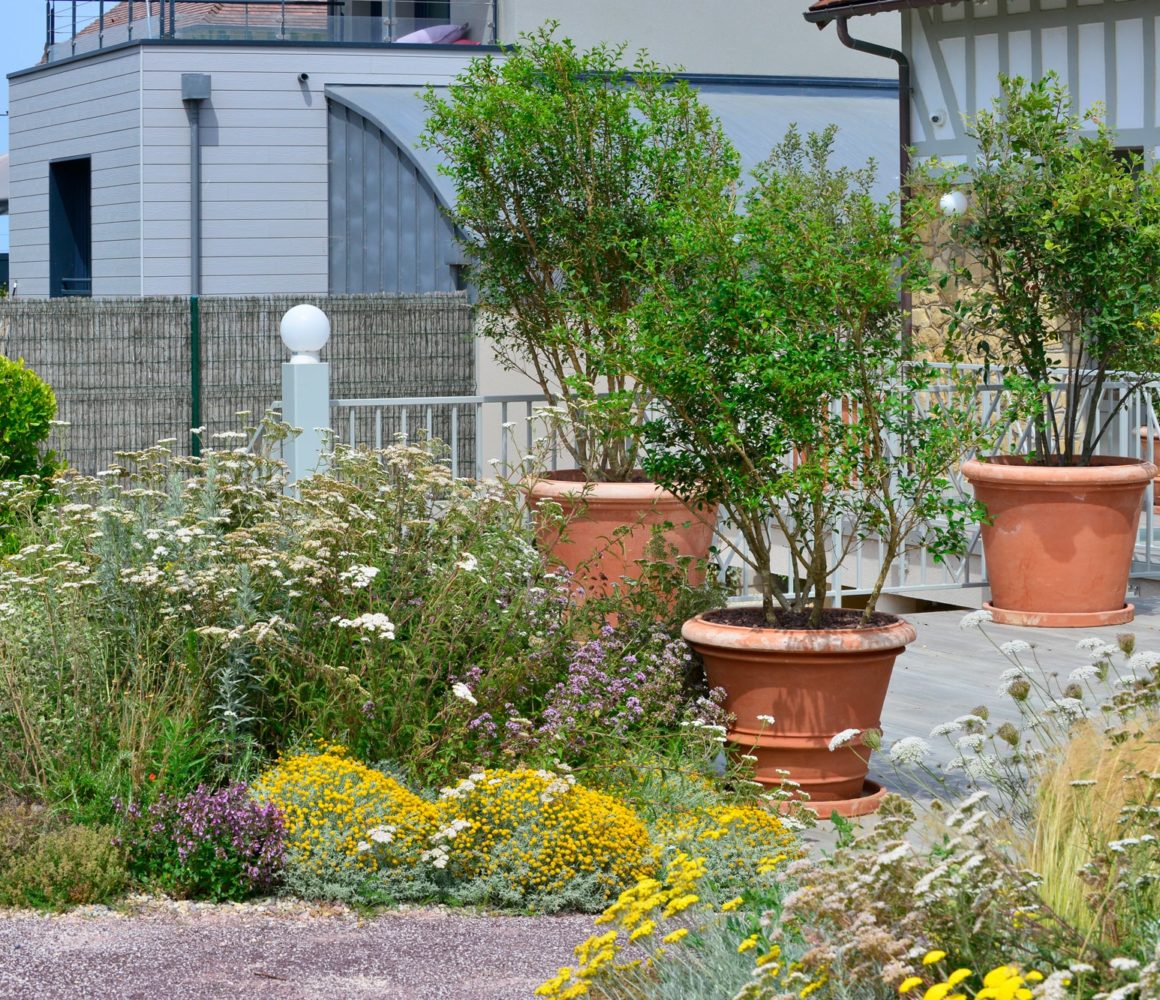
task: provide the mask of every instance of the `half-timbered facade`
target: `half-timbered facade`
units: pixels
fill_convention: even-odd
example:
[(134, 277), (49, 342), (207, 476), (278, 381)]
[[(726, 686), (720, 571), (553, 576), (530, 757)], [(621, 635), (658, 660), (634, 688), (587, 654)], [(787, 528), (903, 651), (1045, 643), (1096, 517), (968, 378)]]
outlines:
[(1069, 89), (1078, 112), (1100, 101), (1106, 108), (1106, 119), (1124, 146), (1138, 148), (1151, 160), (1160, 148), (1157, 63), (1160, 40), (1160, 5), (1154, 0), (817, 0), (805, 15), (823, 27), (831, 21), (855, 35), (864, 20), (858, 15), (901, 13), (902, 51), (909, 63), (911, 141), (920, 156), (935, 155), (955, 163), (970, 159), (973, 148), (965, 133), (965, 121), (977, 111), (989, 107), (998, 92), (1001, 73), (1036, 79), (1054, 70)]

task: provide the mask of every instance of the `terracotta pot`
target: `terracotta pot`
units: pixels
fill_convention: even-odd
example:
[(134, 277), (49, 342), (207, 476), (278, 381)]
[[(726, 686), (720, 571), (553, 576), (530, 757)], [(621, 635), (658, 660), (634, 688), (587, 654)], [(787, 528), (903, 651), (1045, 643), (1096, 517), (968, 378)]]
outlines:
[(650, 482), (596, 483), (586, 481), (579, 471), (558, 471), (545, 478), (527, 480), (524, 485), (533, 509), (548, 499), (560, 505), (568, 519), (562, 528), (537, 518), (536, 530), (539, 544), (555, 563), (568, 569), (585, 595), (607, 594), (622, 577), (635, 577), (639, 571), (638, 562), (645, 558), (653, 527), (669, 523), (673, 526), (664, 531), (664, 538), (680, 555), (694, 558), (688, 574), (691, 585), (704, 583), (704, 568), (697, 564), (708, 558), (716, 516), (716, 507), (694, 512), (672, 493)]
[(1125, 598), (1145, 488), (1158, 471), (1152, 463), (1128, 458), (1097, 457), (1089, 467), (1030, 465), (1018, 456), (1002, 456), (982, 461), (964, 462), (961, 472), (971, 482), (977, 499), (986, 506), (990, 523), (983, 526), (982, 536), (992, 600), (985, 606), (999, 623), (1046, 627), (1086, 627), (1120, 624), (1133, 620), (1134, 608)]
[[(681, 635), (703, 657), (709, 684), (726, 690), (725, 708), (736, 718), (727, 735), (740, 752), (757, 757), (755, 779), (773, 789), (782, 783), (781, 769), (807, 793), (822, 817), (834, 810), (848, 816), (871, 811), (882, 797), (869, 797), (866, 778), (871, 751), (860, 735), (832, 752), (828, 746), (836, 735), (851, 728), (864, 732), (880, 728), (881, 713), (895, 659), (917, 635), (912, 625), (891, 615), (889, 624), (855, 629), (803, 630), (746, 627), (709, 621), (700, 615), (684, 623)], [(773, 717), (772, 726), (759, 717)]]

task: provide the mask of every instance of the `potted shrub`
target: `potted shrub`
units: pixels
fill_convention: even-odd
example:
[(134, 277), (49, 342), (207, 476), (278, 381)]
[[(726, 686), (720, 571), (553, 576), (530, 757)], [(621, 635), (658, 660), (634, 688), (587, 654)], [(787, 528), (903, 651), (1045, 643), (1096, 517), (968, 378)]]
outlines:
[[(875, 609), (894, 558), (908, 546), (925, 546), (938, 557), (957, 551), (972, 504), (948, 490), (947, 471), (966, 448), (978, 445), (983, 431), (970, 417), (970, 392), (922, 395), (933, 374), (903, 337), (898, 293), (923, 281), (919, 234), (930, 207), (916, 199), (901, 224), (894, 205), (877, 203), (870, 193), (874, 166), (852, 171), (829, 166), (835, 129), (804, 139), (793, 129), (756, 174), (740, 214), (724, 199), (705, 217), (671, 216), (668, 237), (681, 262), (673, 279), (661, 274), (638, 306), (622, 352), (626, 367), (653, 395), (662, 416), (647, 423), (645, 467), (659, 482), (682, 495), (720, 504), (746, 544), (735, 549), (761, 580), (761, 607), (730, 607), (686, 621), (682, 634), (705, 661), (709, 682), (726, 690), (725, 708), (735, 717), (729, 739), (757, 758), (756, 779), (776, 787), (785, 771), (825, 810), (854, 815), (874, 806), (864, 797), (870, 733), (876, 731), (894, 659), (916, 636), (911, 624)], [(882, 566), (863, 610), (825, 606), (832, 573), (862, 540), (876, 537)], [(778, 576), (774, 558), (789, 571)]]
[[(995, 109), (976, 114), (969, 132), (979, 145), (975, 164), (969, 168), (970, 208), (953, 226), (951, 235), (969, 257), (958, 274), (965, 288), (956, 304), (950, 330), (950, 349), (960, 357), (982, 357), (1018, 374), (1038, 396), (1027, 453), (970, 461), (962, 469), (989, 514), (982, 532), (995, 621), (1049, 627), (1107, 625), (1130, 621), (1134, 611), (1125, 598), (1143, 494), (1156, 469), (1150, 462), (1101, 454), (1113, 416), (1160, 367), (1160, 174), (1121, 150), (1095, 110), (1078, 120), (1066, 91), (1051, 74), (1035, 84), (1005, 77)], [(1126, 391), (1105, 399), (1104, 388), (1111, 382), (1126, 384)]]
[(490, 339), (503, 366), (532, 377), (560, 419), (562, 444), (576, 469), (551, 472), (527, 484), (534, 506), (550, 500), (570, 516), (562, 537), (559, 520), (540, 518), (541, 537), (570, 570), (590, 562), (582, 577), (589, 586), (616, 579), (643, 556), (653, 523), (675, 523), (677, 549), (704, 558), (711, 538), (713, 510), (694, 511), (647, 480), (639, 468), (639, 446), (649, 395), (608, 362), (609, 350), (651, 271), (666, 269), (667, 248), (658, 221), (675, 208), (694, 216), (737, 178), (737, 158), (719, 126), (689, 87), (639, 59), (630, 74), (619, 67), (624, 47), (577, 51), (569, 40), (558, 40), (552, 22), (500, 58), (478, 58), (452, 85), (446, 98), (427, 93), (428, 124), (423, 141), (446, 158), (444, 170), (456, 184), (457, 200), (453, 215), (470, 257), (469, 277), (478, 293), (482, 332)]

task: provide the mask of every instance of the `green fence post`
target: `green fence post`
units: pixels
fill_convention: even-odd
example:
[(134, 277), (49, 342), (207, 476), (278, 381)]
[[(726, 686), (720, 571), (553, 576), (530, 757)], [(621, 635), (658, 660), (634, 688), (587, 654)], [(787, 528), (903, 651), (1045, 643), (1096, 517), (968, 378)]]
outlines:
[(202, 425), (202, 372), (200, 311), (199, 296), (193, 294), (190, 298), (190, 331), (191, 391), (191, 453), (193, 457), (201, 457), (202, 443), (200, 429)]

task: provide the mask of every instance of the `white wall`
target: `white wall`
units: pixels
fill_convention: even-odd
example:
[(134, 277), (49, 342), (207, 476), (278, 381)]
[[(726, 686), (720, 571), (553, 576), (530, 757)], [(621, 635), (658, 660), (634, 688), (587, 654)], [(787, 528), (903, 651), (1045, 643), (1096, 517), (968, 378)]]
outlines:
[[(503, 41), (514, 41), (518, 34), (534, 30), (549, 19), (559, 20), (562, 32), (584, 49), (600, 42), (629, 42), (632, 53), (643, 46), (657, 62), (692, 73), (842, 77), (896, 78), (897, 70), (892, 61), (857, 53), (842, 46), (832, 25), (822, 31), (802, 18), (810, 0), (664, 0), (660, 2), (624, 0), (500, 0), (499, 31)], [(902, 31), (898, 13), (855, 18), (851, 24), (851, 35), (898, 48)]]

